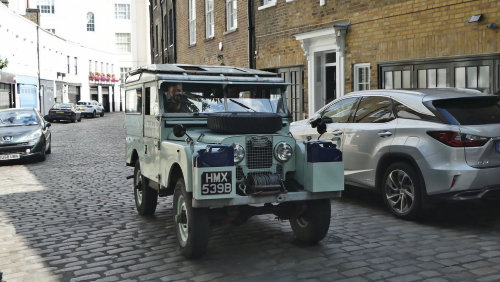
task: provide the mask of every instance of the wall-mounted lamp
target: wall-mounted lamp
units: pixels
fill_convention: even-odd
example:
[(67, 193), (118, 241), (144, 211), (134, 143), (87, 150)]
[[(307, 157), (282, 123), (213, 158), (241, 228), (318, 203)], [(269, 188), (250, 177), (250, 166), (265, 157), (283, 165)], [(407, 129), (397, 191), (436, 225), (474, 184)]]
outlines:
[(468, 22), (469, 23), (478, 22), (482, 20), (482, 16), (484, 15), (481, 14), (477, 14), (472, 16), (471, 17)]
[(489, 23), (485, 26), (489, 29), (491, 29), (496, 30), (498, 27), (496, 23)]
[(223, 55), (222, 54), (217, 56), (217, 60), (220, 61), (223, 59)]

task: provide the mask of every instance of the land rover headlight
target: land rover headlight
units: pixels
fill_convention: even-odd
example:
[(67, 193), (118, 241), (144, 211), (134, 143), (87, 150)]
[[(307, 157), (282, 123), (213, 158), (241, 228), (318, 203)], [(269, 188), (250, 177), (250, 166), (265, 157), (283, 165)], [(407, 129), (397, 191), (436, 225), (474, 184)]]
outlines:
[(275, 146), (274, 153), (276, 159), (281, 162), (285, 162), (291, 159), (293, 152), (292, 148), (288, 143), (284, 142), (280, 142)]
[(234, 162), (235, 164), (239, 163), (244, 159), (245, 155), (245, 150), (243, 146), (239, 144), (233, 144), (234, 152)]

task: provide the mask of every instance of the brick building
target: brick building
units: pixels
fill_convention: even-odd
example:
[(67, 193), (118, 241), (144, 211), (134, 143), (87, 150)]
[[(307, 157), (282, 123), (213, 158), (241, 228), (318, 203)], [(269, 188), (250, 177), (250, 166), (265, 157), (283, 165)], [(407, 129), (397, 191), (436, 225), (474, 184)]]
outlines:
[[(222, 64), (269, 70), (280, 73), (292, 86), (288, 89), (289, 105), (296, 119), (306, 117), (330, 101), (354, 90), (386, 88), (408, 89), (434, 87), (451, 87), (470, 88), (492, 93), (500, 92), (500, 32), (497, 27), (500, 23), (500, 0), (386, 0), (380, 1), (358, 0), (237, 0), (237, 30), (229, 33), (227, 27), (228, 1), (214, 1), (215, 31), (213, 37), (206, 37), (207, 8), (205, 0), (177, 1), (176, 11), (177, 20), (177, 63)], [(196, 2), (196, 21), (191, 26), (196, 26), (195, 37), (190, 38), (190, 6)]]

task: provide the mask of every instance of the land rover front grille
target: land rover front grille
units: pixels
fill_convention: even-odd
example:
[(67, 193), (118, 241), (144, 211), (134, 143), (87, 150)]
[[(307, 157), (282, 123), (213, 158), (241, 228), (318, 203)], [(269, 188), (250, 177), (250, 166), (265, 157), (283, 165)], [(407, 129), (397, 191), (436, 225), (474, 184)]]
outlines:
[(273, 156), (272, 147), (272, 140), (264, 136), (255, 136), (247, 139), (247, 167), (250, 169), (255, 169), (270, 168), (272, 165)]

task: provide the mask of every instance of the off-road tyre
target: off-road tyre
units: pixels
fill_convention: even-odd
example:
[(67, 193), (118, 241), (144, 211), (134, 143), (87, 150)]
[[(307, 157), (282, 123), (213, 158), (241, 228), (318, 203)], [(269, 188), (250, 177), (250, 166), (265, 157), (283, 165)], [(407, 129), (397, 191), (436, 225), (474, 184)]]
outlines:
[(209, 210), (205, 208), (192, 208), (192, 194), (187, 192), (186, 191), (184, 180), (181, 176), (177, 181), (175, 187), (173, 200), (174, 218), (174, 222), (176, 234), (182, 255), (189, 259), (196, 259), (202, 257), (206, 252), (208, 246), (208, 242), (210, 234), (210, 221)]
[(304, 212), (289, 219), (290, 224), (297, 240), (305, 244), (310, 245), (318, 243), (320, 241), (327, 235), (330, 224), (331, 212), (331, 204), (329, 199), (322, 199), (318, 200), (311, 200), (307, 202)]
[(217, 113), (209, 115), (207, 121), (208, 128), (218, 133), (248, 134), (270, 134), (274, 133), (282, 128), (282, 118), (280, 115), (272, 113), (235, 112), (228, 112), (224, 113)]
[(158, 192), (152, 188), (148, 184), (148, 179), (142, 175), (139, 161), (137, 161), (135, 165), (134, 174), (134, 197), (137, 210), (140, 215), (145, 216), (150, 216), (154, 215), (156, 209), (158, 197)]
[[(389, 165), (387, 168), (382, 179), (380, 190), (385, 204), (392, 214), (399, 218), (410, 220), (415, 220), (421, 218), (424, 214), (424, 209), (422, 204), (423, 194), (425, 187), (419, 174), (412, 165), (406, 162), (399, 162)], [(389, 181), (389, 175), (393, 181)]]

